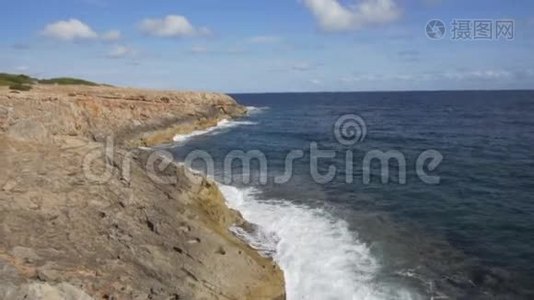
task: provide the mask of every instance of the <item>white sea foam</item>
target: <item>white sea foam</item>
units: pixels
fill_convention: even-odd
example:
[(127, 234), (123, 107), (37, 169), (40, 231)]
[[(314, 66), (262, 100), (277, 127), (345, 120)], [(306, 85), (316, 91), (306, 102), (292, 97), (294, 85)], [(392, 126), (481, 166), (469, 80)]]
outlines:
[(259, 226), (260, 232), (251, 233), (235, 226), (232, 231), (262, 253), (272, 255), (283, 271), (285, 275), (287, 299), (300, 299), (414, 299), (411, 293), (400, 287), (385, 286), (374, 280), (380, 268), (379, 263), (374, 259), (366, 245), (358, 241), (354, 234), (350, 232), (347, 223), (335, 218), (325, 211), (297, 205), (281, 200), (259, 200), (257, 191), (253, 189), (241, 189), (220, 184), (220, 189), (225, 197), (229, 207), (240, 211), (245, 219)]
[(225, 119), (218, 122), (216, 126), (211, 127), (204, 130), (197, 130), (187, 134), (181, 134), (173, 136), (173, 141), (177, 143), (183, 143), (194, 137), (203, 135), (208, 134), (216, 134), (225, 129), (245, 125), (254, 125), (258, 123), (247, 121), (230, 121)]
[(271, 108), (266, 106), (264, 107), (259, 107), (251, 106), (247, 106), (246, 108), (249, 115), (260, 113), (270, 109)]
[[(240, 211), (244, 218), (258, 227), (252, 229), (233, 226), (231, 231), (261, 253), (272, 257), (284, 272), (287, 300), (306, 299), (331, 300), (420, 299), (402, 286), (378, 282), (377, 275), (380, 270), (380, 265), (365, 244), (359, 241), (346, 222), (335, 217), (321, 209), (314, 209), (282, 200), (261, 200), (259, 191), (252, 188), (242, 189), (230, 186), (218, 184), (230, 208)], [(244, 125), (253, 125), (257, 123), (242, 121), (231, 121), (223, 120), (215, 127), (175, 137), (175, 142), (184, 142), (192, 137), (207, 134), (216, 134), (221, 129)], [(248, 107), (249, 114), (259, 113), (269, 109), (268, 107)]]
[[(193, 137), (199, 136), (207, 134), (215, 134), (219, 132), (223, 129), (225, 129), (245, 125), (256, 125), (257, 123), (249, 121), (230, 121), (226, 119), (222, 119), (224, 120), (219, 121), (216, 126), (211, 127), (204, 130), (197, 130), (187, 134), (181, 134), (173, 136), (173, 141), (176, 143), (182, 143), (187, 141)], [(249, 115), (260, 113), (265, 111), (269, 109), (269, 107), (260, 107), (248, 106), (247, 109)]]

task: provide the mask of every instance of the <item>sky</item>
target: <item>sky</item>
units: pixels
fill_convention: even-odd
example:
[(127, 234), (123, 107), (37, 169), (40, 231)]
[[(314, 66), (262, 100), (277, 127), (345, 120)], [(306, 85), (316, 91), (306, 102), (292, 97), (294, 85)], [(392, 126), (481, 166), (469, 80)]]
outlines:
[[(3, 2), (0, 12), (0, 72), (29, 74), (40, 78), (70, 76), (116, 85), (147, 88), (236, 92), (357, 91), (491, 89), (534, 89), (534, 0), (263, 0), (150, 0), (19, 0)], [(435, 19), (443, 21), (445, 33), (437, 39), (429, 38), (426, 31), (428, 22)], [(475, 22), (480, 25), (484, 20), (491, 23), (492, 35), (474, 40), (474, 33), (483, 36), (484, 32), (474, 30)], [(513, 21), (513, 38), (504, 31), (497, 40), (497, 21)]]

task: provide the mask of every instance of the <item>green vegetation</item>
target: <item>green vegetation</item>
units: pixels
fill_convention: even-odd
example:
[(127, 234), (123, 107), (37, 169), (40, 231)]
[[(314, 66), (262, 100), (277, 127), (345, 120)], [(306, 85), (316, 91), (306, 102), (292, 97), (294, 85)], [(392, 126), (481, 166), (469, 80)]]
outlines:
[(40, 84), (47, 84), (70, 85), (77, 85), (98, 86), (99, 84), (85, 80), (74, 78), (66, 77), (47, 79), (38, 79), (25, 75), (21, 75), (4, 73), (0, 73), (0, 86), (5, 86), (14, 87), (13, 89), (20, 90), (22, 89), (17, 89), (23, 86), (30, 86), (29, 90), (33, 84), (39, 83)]
[(85, 85), (92, 86), (96, 86), (100, 85), (93, 82), (75, 78), (63, 77), (61, 78), (56, 78), (39, 80), (38, 82), (41, 84), (49, 84), (68, 85)]
[(30, 85), (32, 84), (37, 80), (35, 79), (25, 75), (17, 75), (4, 73), (0, 73), (0, 86), (9, 86), (18, 84), (20, 85), (24, 84), (28, 84)]
[(32, 89), (32, 86), (28, 84), (15, 83), (15, 84), (10, 85), (9, 88), (10, 90), (23, 91), (28, 91)]

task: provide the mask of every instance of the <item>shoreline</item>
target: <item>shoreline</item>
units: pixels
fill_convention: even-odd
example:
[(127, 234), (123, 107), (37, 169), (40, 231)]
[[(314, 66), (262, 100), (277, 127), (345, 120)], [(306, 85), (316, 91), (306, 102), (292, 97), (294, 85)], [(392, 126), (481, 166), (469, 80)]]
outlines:
[[(142, 168), (151, 156), (144, 150), (132, 150), (139, 146), (154, 146), (172, 140), (173, 136), (206, 129), (224, 119), (239, 117), (246, 111), (230, 97), (224, 94), (164, 92), (106, 87), (36, 87), (30, 92), (16, 93), (0, 90), (0, 139), (5, 146), (1, 150), (2, 164), (7, 170), (0, 178), (0, 214), (3, 220), (0, 232), (0, 272), (6, 280), (0, 284), (0, 295), (7, 299), (22, 295), (38, 298), (44, 294), (60, 295), (65, 299), (86, 299), (108, 297), (142, 299), (148, 297), (168, 297), (220, 299), (285, 299), (284, 274), (273, 261), (262, 256), (230, 232), (229, 226), (246, 223), (239, 213), (229, 208), (215, 183), (178, 164), (161, 172), (176, 175), (177, 182), (165, 185), (154, 183)], [(105, 139), (113, 134), (116, 146), (106, 160), (95, 161), (91, 166), (97, 169), (112, 165), (113, 173), (105, 183), (95, 184), (84, 178), (80, 167), (89, 153), (98, 152), (102, 155), (105, 151)], [(126, 158), (132, 158), (129, 177), (121, 176)]]

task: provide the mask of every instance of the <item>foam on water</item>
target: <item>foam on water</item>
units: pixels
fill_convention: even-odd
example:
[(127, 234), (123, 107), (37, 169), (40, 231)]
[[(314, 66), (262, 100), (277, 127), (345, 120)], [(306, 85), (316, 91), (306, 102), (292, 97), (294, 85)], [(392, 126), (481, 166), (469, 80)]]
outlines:
[[(262, 254), (273, 258), (284, 272), (287, 299), (318, 299), (322, 300), (337, 299), (347, 300), (386, 299), (419, 299), (402, 286), (378, 282), (377, 275), (380, 271), (380, 264), (371, 254), (367, 246), (358, 240), (355, 233), (351, 232), (347, 223), (323, 210), (294, 204), (285, 200), (261, 199), (261, 192), (253, 188), (240, 189), (232, 186), (218, 184), (230, 208), (240, 211), (244, 218), (253, 224), (252, 228), (230, 227), (232, 232)], [(216, 134), (223, 131), (222, 129), (243, 125), (253, 125), (257, 123), (245, 121), (233, 121), (223, 120), (215, 127), (185, 135), (175, 136), (175, 142), (185, 142), (193, 137), (206, 134)], [(249, 114), (257, 114), (269, 109), (269, 107), (247, 107)]]
[(256, 232), (249, 232), (237, 227), (231, 228), (234, 233), (262, 253), (271, 255), (285, 273), (287, 299), (413, 299), (411, 293), (401, 287), (384, 286), (375, 280), (380, 268), (379, 263), (374, 259), (366, 245), (358, 241), (354, 234), (350, 232), (347, 223), (334, 217), (320, 209), (313, 209), (281, 200), (260, 200), (258, 191), (252, 188), (242, 189), (220, 184), (220, 188), (230, 208), (240, 211), (245, 219), (259, 226)]
[(194, 137), (203, 135), (208, 134), (216, 134), (222, 130), (238, 126), (247, 125), (254, 125), (258, 123), (247, 121), (230, 121), (225, 119), (218, 122), (216, 126), (211, 127), (204, 130), (197, 130), (192, 132), (188, 134), (181, 134), (173, 136), (173, 141), (176, 143), (183, 143)]
[(261, 107), (247, 106), (246, 108), (249, 115), (260, 113), (270, 109), (270, 107), (264, 106), (266, 107)]

